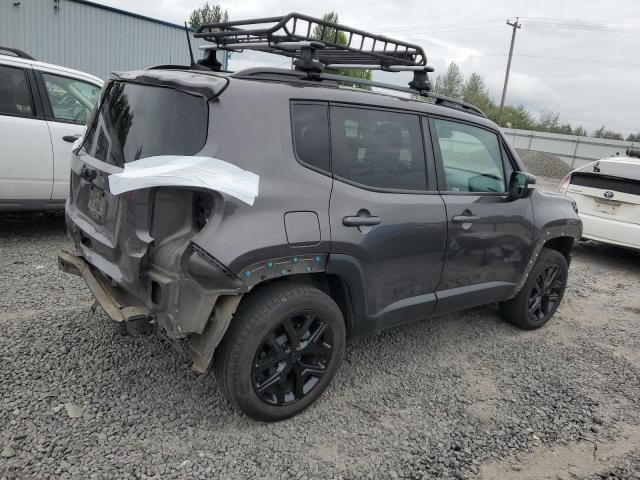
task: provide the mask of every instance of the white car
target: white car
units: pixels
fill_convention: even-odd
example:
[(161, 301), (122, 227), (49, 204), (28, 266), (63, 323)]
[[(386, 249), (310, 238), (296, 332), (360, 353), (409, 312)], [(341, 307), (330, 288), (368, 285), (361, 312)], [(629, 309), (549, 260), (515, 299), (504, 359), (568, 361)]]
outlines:
[(0, 47), (0, 211), (62, 209), (69, 191), (71, 145), (83, 132), (89, 116), (98, 98), (103, 82), (97, 77), (81, 72), (58, 66), (36, 61), (28, 55), (18, 50)]
[(634, 249), (640, 249), (640, 150), (629, 149), (626, 156), (618, 156), (595, 161), (573, 171), (561, 181), (559, 191), (572, 198), (576, 201), (580, 217), (583, 223), (583, 238)]

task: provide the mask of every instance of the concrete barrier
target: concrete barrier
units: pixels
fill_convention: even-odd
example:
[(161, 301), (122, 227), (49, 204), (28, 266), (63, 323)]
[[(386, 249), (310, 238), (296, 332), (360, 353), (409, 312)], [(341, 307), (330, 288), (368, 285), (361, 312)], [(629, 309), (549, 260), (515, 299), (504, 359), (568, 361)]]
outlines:
[(543, 152), (555, 155), (566, 163), (573, 169), (599, 159), (619, 155), (624, 155), (627, 148), (633, 147), (640, 148), (640, 143), (571, 135), (534, 131), (503, 128), (505, 135), (515, 148), (533, 151)]

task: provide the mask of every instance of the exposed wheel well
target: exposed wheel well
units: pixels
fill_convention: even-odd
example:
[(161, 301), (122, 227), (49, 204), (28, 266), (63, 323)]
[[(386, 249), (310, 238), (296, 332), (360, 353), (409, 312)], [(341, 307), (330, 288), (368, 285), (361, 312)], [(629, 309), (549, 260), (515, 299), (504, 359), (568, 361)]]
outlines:
[(570, 254), (575, 240), (573, 237), (565, 236), (557, 237), (550, 239), (546, 242), (543, 247), (555, 250), (561, 253), (565, 257), (568, 262), (570, 261)]
[(343, 315), (348, 337), (351, 333), (353, 324), (353, 311), (351, 305), (351, 297), (347, 283), (340, 277), (336, 275), (324, 273), (312, 273), (310, 274), (297, 274), (266, 281), (256, 285), (248, 295), (252, 294), (265, 286), (278, 282), (297, 282), (307, 284), (315, 287), (324, 292), (334, 300), (340, 309)]

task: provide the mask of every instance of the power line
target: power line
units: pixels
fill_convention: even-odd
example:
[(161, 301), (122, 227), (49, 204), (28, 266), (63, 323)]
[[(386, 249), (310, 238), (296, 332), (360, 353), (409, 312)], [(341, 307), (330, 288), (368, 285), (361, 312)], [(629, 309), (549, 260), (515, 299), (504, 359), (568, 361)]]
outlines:
[(371, 26), (367, 28), (370, 30), (376, 30), (384, 28), (388, 31), (397, 31), (406, 30), (423, 29), (460, 26), (479, 25), (490, 23), (495, 23), (500, 20), (493, 18), (491, 19), (475, 20), (471, 21), (457, 22), (437, 23), (427, 24), (392, 27), (387, 28), (383, 27)]
[(556, 22), (573, 22), (581, 24), (587, 23), (607, 25), (615, 24), (630, 25), (640, 25), (640, 22), (624, 22), (616, 21), (590, 20), (571, 18), (564, 18), (542, 17), (535, 17), (521, 16), (520, 19), (533, 20), (540, 20)]
[(388, 33), (392, 34), (396, 34), (427, 33), (436, 33), (449, 32), (462, 31), (483, 30), (497, 28), (502, 28), (502, 25), (488, 24), (484, 25), (448, 27), (428, 28), (429, 27), (414, 28), (403, 30), (392, 30), (388, 29), (378, 30), (379, 32), (384, 34)]
[(573, 61), (588, 62), (601, 63), (621, 65), (632, 66), (640, 66), (640, 63), (626, 62), (605, 60), (599, 59), (580, 58), (570, 57), (564, 57), (544, 56), (538, 55), (520, 54), (515, 56), (531, 58), (547, 59), (567, 61)]
[[(526, 54), (518, 54), (514, 53), (513, 56), (518, 57), (541, 59), (568, 61), (590, 62), (611, 64), (627, 66), (640, 66), (640, 63), (599, 59), (572, 57), (562, 57), (538, 55)], [(509, 54), (501, 53), (497, 53), (493, 54), (468, 55), (467, 58), (503, 57)]]

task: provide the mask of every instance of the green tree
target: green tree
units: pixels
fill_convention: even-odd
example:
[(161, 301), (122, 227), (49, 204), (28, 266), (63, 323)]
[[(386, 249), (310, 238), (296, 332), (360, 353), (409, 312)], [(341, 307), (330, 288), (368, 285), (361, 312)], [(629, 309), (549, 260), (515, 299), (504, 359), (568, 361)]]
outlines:
[(475, 106), (486, 112), (496, 107), (487, 89), (483, 77), (476, 73), (472, 73), (471, 75), (464, 84), (462, 91), (462, 100)]
[(588, 133), (585, 128), (581, 125), (580, 125), (573, 130), (573, 134), (577, 136), (588, 136)]
[[(342, 31), (331, 28), (323, 28), (317, 25), (313, 30), (312, 37), (322, 41), (325, 41), (347, 46), (348, 42), (346, 34)], [(361, 69), (344, 69), (336, 69), (336, 74), (366, 80), (371, 80), (372, 76), (371, 70)], [(321, 20), (334, 23), (339, 23), (339, 18), (337, 12), (332, 11), (324, 14)], [(357, 83), (352, 85), (364, 89), (371, 90), (370, 86), (358, 84)]]
[[(511, 128), (530, 130), (535, 130), (536, 122), (531, 113), (521, 104), (516, 106), (510, 105), (505, 105), (503, 109), (502, 120), (502, 127), (510, 123)], [(490, 119), (497, 123), (499, 112), (499, 107), (495, 107), (487, 112), (486, 113)]]
[(592, 136), (596, 138), (599, 138), (615, 140), (625, 140), (621, 133), (606, 129), (604, 125), (603, 125), (594, 132)]
[(551, 132), (555, 132), (560, 126), (559, 120), (560, 116), (560, 112), (554, 112), (547, 110), (543, 110), (540, 115), (540, 118), (538, 122), (538, 129), (542, 131)]
[(628, 135), (627, 139), (625, 140), (632, 142), (640, 142), (640, 131), (639, 133), (633, 134)]
[(543, 110), (541, 113), (540, 118), (536, 126), (536, 130), (554, 133), (569, 134), (569, 135), (574, 134), (574, 132), (570, 124), (560, 124), (560, 113), (547, 110)]
[(459, 67), (455, 62), (451, 62), (445, 74), (437, 76), (433, 88), (433, 92), (446, 96), (461, 100), (463, 96), (464, 85), (464, 78)]
[(217, 4), (211, 5), (206, 1), (204, 6), (200, 8), (196, 8), (190, 15), (189, 22), (190, 27), (195, 29), (199, 28), (202, 24), (224, 22), (229, 21), (228, 10), (223, 10), (221, 6)]

